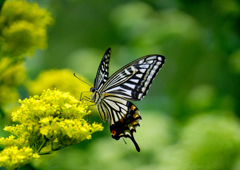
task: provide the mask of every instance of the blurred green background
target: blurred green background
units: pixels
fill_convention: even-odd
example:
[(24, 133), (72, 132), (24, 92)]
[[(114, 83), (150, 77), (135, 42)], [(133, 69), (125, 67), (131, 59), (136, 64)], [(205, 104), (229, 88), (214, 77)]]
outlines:
[[(150, 54), (160, 54), (166, 56), (166, 62), (154, 81), (148, 94), (141, 102), (133, 102), (139, 109), (142, 116), (141, 127), (136, 130), (135, 137), (141, 149), (140, 154), (136, 151), (130, 140), (126, 139), (127, 145), (123, 140), (115, 141), (110, 134), (108, 124), (104, 124), (104, 131), (93, 134), (93, 139), (61, 150), (22, 168), (23, 169), (136, 169), (141, 170), (150, 169), (173, 170), (236, 170), (240, 169), (240, 87), (240, 2), (236, 0), (205, 0), (199, 1), (177, 0), (108, 1), (64, 0), (38, 0), (28, 2), (37, 2), (40, 7), (48, 9), (52, 13), (55, 23), (48, 30), (48, 49), (36, 51), (33, 58), (26, 58), (26, 71), (31, 80), (35, 80), (41, 72), (53, 69), (70, 69), (74, 72), (85, 77), (89, 82), (93, 83), (101, 58), (108, 47), (112, 48), (110, 67), (110, 75), (124, 65), (142, 56)], [(91, 121), (102, 122), (95, 111), (90, 117)], [(72, 76), (72, 80), (63, 78), (59, 83), (71, 83), (76, 78)], [(26, 90), (19, 88), (22, 98), (27, 97)]]

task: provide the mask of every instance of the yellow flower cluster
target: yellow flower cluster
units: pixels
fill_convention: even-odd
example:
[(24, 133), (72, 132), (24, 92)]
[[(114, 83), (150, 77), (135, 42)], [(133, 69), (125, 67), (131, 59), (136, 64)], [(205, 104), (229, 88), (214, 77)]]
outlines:
[(7, 68), (12, 59), (9, 58), (2, 58), (2, 60), (0, 62), (0, 105), (4, 105), (7, 103), (15, 101), (19, 98), (19, 95), (17, 91), (16, 86), (22, 84), (25, 79), (26, 75), (26, 71), (22, 63), (18, 63), (8, 68)]
[(49, 12), (44, 9), (39, 8), (36, 3), (29, 3), (23, 0), (14, 0), (12, 1), (5, 1), (1, 10), (0, 21), (0, 33), (1, 55), (4, 56), (17, 57), (23, 54), (31, 54), (35, 49), (42, 48), (46, 47), (46, 42), (47, 36), (46, 31), (46, 27), (51, 24), (53, 20)]
[[(6, 149), (11, 150), (13, 157), (18, 155), (18, 149), (22, 149), (25, 147), (29, 147), (32, 149), (32, 153), (40, 154), (49, 153), (56, 150), (66, 147), (66, 146), (78, 143), (86, 139), (91, 139), (91, 133), (98, 131), (102, 131), (103, 129), (102, 125), (96, 123), (90, 124), (82, 118), (86, 115), (91, 114), (86, 103), (78, 100), (70, 95), (69, 93), (64, 93), (57, 90), (44, 90), (41, 96), (37, 95), (28, 99), (20, 100), (21, 105), (19, 109), (12, 113), (12, 121), (20, 123), (15, 125), (5, 127), (4, 130), (12, 133), (12, 135), (7, 138), (0, 138), (0, 144), (3, 144), (7, 146), (2, 153), (3, 157)], [(25, 158), (19, 157), (24, 159), (21, 161), (25, 161)], [(17, 151), (13, 152), (14, 148)], [(44, 153), (41, 152), (43, 148)], [(12, 146), (16, 146), (15, 148)]]
[(10, 146), (12, 147), (8, 147), (1, 152), (0, 155), (0, 167), (2, 166), (6, 168), (7, 169), (15, 169), (24, 165), (30, 162), (31, 162), (32, 159), (36, 159), (40, 156), (36, 153), (33, 153), (33, 151), (31, 148), (27, 147), (19, 148), (16, 146)]
[[(17, 86), (21, 84), (22, 84), (26, 77), (26, 69), (22, 63), (18, 63), (18, 64), (13, 65), (9, 68), (5, 69), (5, 71), (3, 73), (0, 71), (2, 73), (0, 76), (1, 78), (1, 84), (3, 84), (7, 86)], [(3, 60), (1, 60), (0, 66), (0, 70), (1, 70), (1, 67), (5, 68), (10, 61), (9, 60), (9, 58), (3, 58)]]
[[(12, 135), (10, 135), (10, 136), (6, 138), (2, 137), (0, 138), (0, 142), (2, 145), (9, 146), (18, 146), (20, 148), (27, 146), (28, 144), (27, 140), (24, 138), (26, 135), (19, 136), (18, 139), (16, 136)], [(6, 131), (10, 131), (13, 130), (8, 128), (12, 128), (8, 126), (3, 129)]]
[[(52, 89), (56, 88), (64, 92), (70, 92), (70, 94), (79, 99), (80, 98), (79, 94), (80, 94), (84, 91), (90, 91), (90, 86), (85, 83), (84, 83), (73, 76), (73, 71), (72, 71), (68, 69), (64, 69), (60, 70), (51, 70), (45, 71), (39, 74), (39, 76), (33, 81), (27, 83), (27, 88), (30, 94), (30, 95), (37, 94), (41, 94), (41, 92), (45, 89)], [(87, 82), (88, 82), (85, 78), (79, 75), (78, 76), (78, 77)], [(85, 95), (89, 95), (89, 93), (85, 93)], [(78, 96), (75, 95), (78, 94)]]
[(19, 97), (18, 91), (16, 87), (21, 84), (22, 84), (25, 79), (26, 75), (25, 69), (23, 66), (23, 58), (25, 54), (31, 54), (37, 49), (46, 47), (46, 43), (47, 37), (46, 30), (48, 25), (52, 24), (53, 20), (50, 13), (46, 10), (38, 7), (37, 3), (29, 3), (24, 0), (7, 0), (1, 1), (0, 8), (1, 15), (0, 16), (0, 110), (3, 111), (6, 120), (8, 120), (9, 116), (5, 116), (16, 106), (16, 102)]

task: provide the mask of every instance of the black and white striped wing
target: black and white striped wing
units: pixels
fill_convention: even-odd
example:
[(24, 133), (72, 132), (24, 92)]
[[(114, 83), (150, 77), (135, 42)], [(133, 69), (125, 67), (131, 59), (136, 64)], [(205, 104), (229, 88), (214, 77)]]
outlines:
[(109, 78), (99, 91), (102, 93), (107, 93), (114, 94), (126, 99), (133, 100), (140, 100), (144, 98), (148, 91), (153, 81), (160, 69), (163, 65), (165, 61), (165, 57), (160, 55), (149, 55), (140, 58), (134, 61), (123, 67), (116, 72), (111, 76)]
[(109, 64), (110, 58), (111, 48), (108, 48), (105, 53), (102, 59), (98, 69), (94, 83), (94, 88), (96, 89), (100, 89), (103, 85), (108, 79), (109, 73)]
[(108, 78), (108, 73), (110, 54), (110, 49), (108, 49), (105, 54), (99, 66), (96, 79), (95, 78), (94, 88), (96, 92), (92, 91), (93, 93), (93, 99), (97, 107), (100, 116), (103, 121), (108, 121), (110, 126), (111, 133), (113, 138), (117, 140), (123, 137), (130, 138), (135, 146), (137, 151), (141, 151), (137, 143), (134, 138), (133, 133), (136, 132), (136, 128), (138, 127), (141, 119), (140, 113), (137, 107), (132, 103), (127, 100), (140, 100), (144, 98), (148, 91), (153, 81), (160, 69), (163, 65), (165, 61), (165, 57), (160, 55), (150, 55), (142, 57), (128, 64), (120, 69)]
[(139, 123), (141, 119), (140, 113), (137, 107), (132, 103), (116, 95), (109, 94), (105, 93), (106, 94), (102, 94), (102, 100), (97, 104), (97, 108), (99, 113), (102, 120), (106, 120), (108, 119), (110, 126), (110, 130), (113, 138), (117, 140), (121, 138), (122, 137), (130, 138), (135, 146), (137, 151), (141, 151), (137, 143), (134, 138), (133, 133), (134, 132), (136, 132), (136, 128), (141, 125)]

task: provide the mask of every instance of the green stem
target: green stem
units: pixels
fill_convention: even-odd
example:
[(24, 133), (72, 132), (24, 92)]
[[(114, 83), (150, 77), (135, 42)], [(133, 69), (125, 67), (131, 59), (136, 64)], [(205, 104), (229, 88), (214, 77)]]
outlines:
[(39, 154), (44, 146), (47, 142), (48, 140), (50, 140), (45, 138), (44, 142), (42, 143), (37, 152)]

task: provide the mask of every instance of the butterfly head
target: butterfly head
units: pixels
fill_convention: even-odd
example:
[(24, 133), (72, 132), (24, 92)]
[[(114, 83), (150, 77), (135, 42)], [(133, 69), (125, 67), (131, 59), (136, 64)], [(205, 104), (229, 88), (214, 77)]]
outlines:
[(96, 92), (96, 89), (93, 87), (91, 87), (90, 90), (93, 94), (94, 93)]
[(93, 87), (91, 87), (90, 90), (91, 93), (92, 91), (92, 99), (95, 103), (99, 103), (98, 102), (100, 98), (99, 96), (99, 92)]

